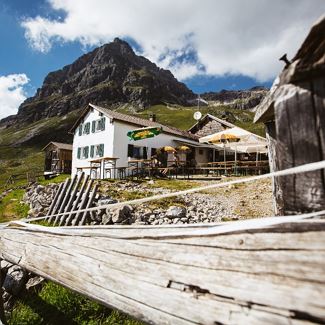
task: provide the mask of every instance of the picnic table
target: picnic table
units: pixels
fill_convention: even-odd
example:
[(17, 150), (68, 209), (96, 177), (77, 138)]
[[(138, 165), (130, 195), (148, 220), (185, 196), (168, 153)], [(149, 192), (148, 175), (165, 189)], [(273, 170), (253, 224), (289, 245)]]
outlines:
[(228, 172), (236, 174), (240, 173), (245, 174), (254, 172), (255, 173), (260, 173), (268, 170), (269, 166), (268, 160), (258, 161), (242, 161), (239, 160), (235, 161), (223, 161), (203, 163), (199, 164), (198, 167), (201, 170), (206, 171), (207, 175), (210, 172), (215, 172), (220, 173), (224, 172), (226, 175)]
[(96, 174), (98, 175), (98, 169), (99, 171), (99, 178), (107, 178), (107, 174), (109, 173), (110, 178), (115, 178), (116, 163), (119, 158), (117, 157), (101, 157), (91, 160), (90, 161), (90, 168), (96, 170)]

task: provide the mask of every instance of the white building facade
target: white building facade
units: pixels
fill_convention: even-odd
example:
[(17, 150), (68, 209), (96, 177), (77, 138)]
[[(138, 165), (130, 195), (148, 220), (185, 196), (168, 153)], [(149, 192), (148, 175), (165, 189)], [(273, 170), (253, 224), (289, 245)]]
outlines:
[[(195, 136), (185, 131), (180, 130), (151, 121), (115, 112), (105, 108), (89, 104), (89, 107), (85, 110), (72, 129), (73, 134), (72, 175), (76, 174), (78, 170), (83, 170), (86, 174), (90, 174), (90, 161), (103, 158), (118, 158), (116, 161), (116, 167), (128, 167), (129, 161), (136, 159), (148, 159), (155, 154), (157, 149), (166, 146), (170, 146), (175, 147), (183, 144), (192, 148), (194, 158), (197, 163), (209, 162), (209, 150), (208, 146), (200, 144)], [(127, 132), (144, 127), (156, 127), (162, 127), (162, 133), (155, 137), (136, 141), (130, 140), (127, 135)], [(107, 177), (102, 173), (101, 178)]]

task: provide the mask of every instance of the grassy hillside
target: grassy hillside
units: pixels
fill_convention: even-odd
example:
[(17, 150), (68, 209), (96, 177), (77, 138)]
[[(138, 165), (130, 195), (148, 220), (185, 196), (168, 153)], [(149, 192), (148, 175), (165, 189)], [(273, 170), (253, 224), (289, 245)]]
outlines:
[(48, 142), (53, 141), (65, 142), (72, 143), (72, 136), (68, 132), (71, 126), (77, 118), (81, 111), (75, 111), (63, 117), (58, 116), (38, 121), (31, 124), (18, 127), (14, 126), (7, 128), (0, 128), (0, 192), (3, 187), (5, 182), (11, 174), (19, 174), (23, 175), (30, 171), (42, 170), (44, 162), (44, 155), (41, 150)]
[[(145, 110), (131, 114), (148, 119), (151, 114), (155, 112), (158, 122), (186, 130), (196, 123), (193, 117), (194, 112), (197, 111), (197, 107), (189, 107), (175, 106), (171, 107), (164, 105), (156, 105)], [(203, 115), (209, 113), (219, 118), (224, 119), (237, 126), (262, 136), (265, 136), (264, 124), (253, 124), (254, 113), (249, 111), (230, 108), (221, 104), (220, 106), (212, 106), (200, 107), (200, 110)], [(129, 108), (127, 106), (117, 110), (122, 113), (130, 114)]]

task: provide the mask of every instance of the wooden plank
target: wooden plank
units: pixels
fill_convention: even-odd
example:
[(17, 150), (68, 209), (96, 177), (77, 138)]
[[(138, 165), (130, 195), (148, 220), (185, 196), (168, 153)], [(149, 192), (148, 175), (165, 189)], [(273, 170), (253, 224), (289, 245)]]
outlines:
[[(61, 219), (60, 225), (62, 225), (63, 224), (65, 219), (67, 219), (67, 222), (64, 224), (67, 225), (71, 224), (71, 221), (76, 214), (74, 211), (76, 211), (81, 200), (84, 194), (84, 191), (88, 182), (89, 178), (89, 175), (86, 175), (84, 179), (84, 181), (74, 202), (72, 207), (70, 211), (72, 212), (67, 216), (63, 216)], [(82, 204), (80, 204), (79, 209), (83, 209)], [(78, 185), (75, 187), (78, 188)], [(69, 211), (68, 209), (65, 211)]]
[[(310, 84), (302, 84), (300, 87), (291, 85), (287, 87), (287, 93), (276, 101), (274, 105), (276, 121), (276, 128), (277, 140), (276, 147), (278, 168), (281, 170), (321, 160), (320, 142), (315, 123), (316, 119), (315, 112), (313, 108), (313, 97), (312, 93), (308, 88)], [(283, 210), (284, 214), (320, 210), (325, 207), (325, 192), (324, 183), (322, 180), (322, 171), (315, 171), (294, 175), (286, 176), (279, 178), (279, 192), (286, 193), (283, 197)]]
[[(91, 206), (92, 200), (90, 196), (89, 197), (89, 193), (93, 184), (93, 180), (91, 179), (88, 183), (88, 185), (84, 195), (82, 199), (79, 210), (86, 209), (84, 208), (88, 208)], [(82, 217), (84, 213), (85, 212), (78, 212), (75, 217), (74, 220), (67, 220), (66, 226), (71, 224), (76, 225), (78, 225), (79, 221)]]
[[(65, 190), (64, 192), (64, 196), (61, 203), (57, 213), (61, 213), (64, 212), (66, 205), (68, 201), (71, 196), (71, 192), (78, 178), (76, 174), (72, 179), (69, 185)], [(55, 225), (58, 224), (61, 218), (61, 216), (56, 216), (53, 224)]]
[(67, 178), (64, 183), (63, 187), (59, 196), (60, 197), (58, 197), (52, 212), (52, 216), (49, 216), (49, 222), (51, 222), (55, 221), (55, 217), (54, 219), (53, 215), (57, 214), (61, 205), (61, 203), (64, 197), (66, 191), (71, 181), (71, 179), (69, 178)]
[[(96, 195), (98, 187), (98, 183), (97, 182), (94, 186), (93, 190), (90, 195), (86, 206), (87, 209), (91, 207), (92, 205), (92, 203)], [(81, 221), (80, 219), (79, 225), (81, 225), (85, 224), (87, 216), (88, 216), (89, 212), (86, 211), (82, 213)], [(74, 224), (73, 222), (73, 225), (78, 225), (78, 223), (79, 215), (77, 219), (76, 217)]]
[(47, 215), (50, 216), (52, 213), (54, 209), (56, 202), (57, 201), (60, 194), (63, 188), (64, 183), (60, 183), (59, 187), (53, 199), (48, 211)]
[[(86, 183), (87, 185), (88, 178), (89, 178), (88, 174), (85, 178), (83, 177), (85, 176), (83, 172), (78, 179), (74, 187), (70, 196), (70, 198), (67, 205), (64, 209), (64, 212), (70, 212), (70, 214), (61, 216), (60, 219), (59, 226), (63, 225), (68, 217), (68, 216), (72, 218), (74, 214), (73, 213), (74, 210), (76, 210), (82, 196), (84, 189)], [(82, 187), (79, 189), (80, 184), (83, 178), (85, 179), (84, 180)], [(77, 196), (78, 190), (79, 194)]]
[[(316, 130), (319, 141), (319, 148), (321, 159), (325, 161), (325, 78), (319, 78), (312, 81), (313, 97), (313, 105), (315, 113), (316, 126)], [(325, 168), (322, 172), (322, 176), (323, 184), (325, 184)]]
[[(14, 227), (0, 228), (0, 256), (13, 263), (17, 263), (31, 271), (57, 282), (104, 304), (121, 310), (148, 323), (161, 324), (319, 324), (325, 323), (325, 220), (298, 220), (286, 219), (286, 222), (260, 227), (253, 229), (248, 222), (238, 222), (228, 225), (149, 227), (132, 226), (86, 227), (71, 227), (49, 228), (21, 223)], [(265, 220), (255, 222), (262, 225)]]

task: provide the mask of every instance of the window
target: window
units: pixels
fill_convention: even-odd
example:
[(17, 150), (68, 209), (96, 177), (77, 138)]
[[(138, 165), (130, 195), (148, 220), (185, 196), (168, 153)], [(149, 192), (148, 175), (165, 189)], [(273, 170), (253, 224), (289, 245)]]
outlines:
[(98, 157), (103, 157), (104, 155), (104, 144), (98, 144), (100, 145), (96, 145), (95, 148), (95, 156)]
[(157, 154), (157, 148), (151, 148), (151, 156), (153, 156)]
[(128, 157), (130, 158), (143, 159), (147, 159), (147, 147), (145, 147), (135, 146), (131, 144), (129, 144), (128, 147)]
[(83, 132), (81, 133), (85, 134), (89, 134), (90, 132), (90, 122), (88, 122), (84, 124), (83, 128)]
[(103, 131), (105, 130), (105, 124), (106, 120), (105, 117), (100, 118), (102, 119), (92, 121), (92, 133)]
[(82, 150), (82, 154), (81, 158), (83, 159), (87, 159), (88, 157), (89, 151), (89, 147), (87, 146), (85, 147), (83, 147)]
[(94, 158), (103, 157), (104, 155), (104, 144), (100, 144), (96, 145), (91, 145), (90, 148), (90, 157), (92, 158), (96, 157)]
[(84, 124), (80, 124), (78, 128), (79, 136), (81, 136), (82, 135), (83, 125)]
[(87, 146), (85, 147), (79, 147), (77, 150), (77, 158), (80, 159), (87, 159), (89, 155), (89, 147)]
[(203, 149), (199, 149), (199, 154), (202, 155), (203, 155)]

